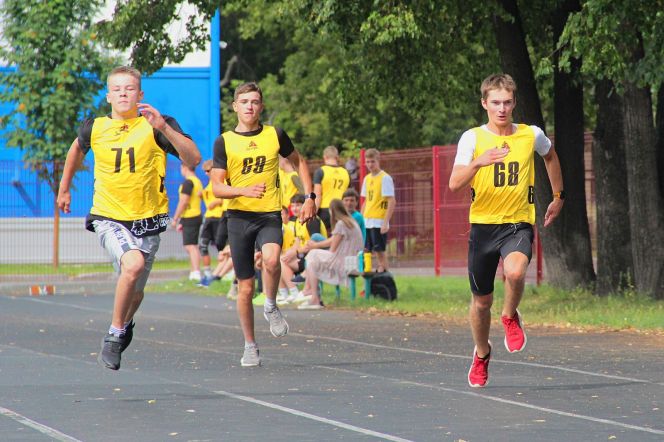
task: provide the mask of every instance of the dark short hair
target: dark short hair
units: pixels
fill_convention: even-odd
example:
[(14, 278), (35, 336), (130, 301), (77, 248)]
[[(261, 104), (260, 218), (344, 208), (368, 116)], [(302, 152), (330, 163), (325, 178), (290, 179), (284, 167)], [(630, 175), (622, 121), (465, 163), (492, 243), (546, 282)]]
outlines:
[(305, 196), (301, 194), (296, 194), (291, 198), (290, 202), (293, 203), (295, 203), (304, 204), (305, 200)]
[(353, 197), (357, 199), (359, 202), (359, 195), (358, 193), (355, 189), (351, 187), (352, 188), (348, 188), (343, 194), (342, 198)]
[(248, 82), (240, 85), (235, 89), (234, 96), (233, 100), (236, 101), (241, 94), (252, 92), (258, 92), (262, 101), (263, 97), (262, 91), (259, 85), (255, 82)]

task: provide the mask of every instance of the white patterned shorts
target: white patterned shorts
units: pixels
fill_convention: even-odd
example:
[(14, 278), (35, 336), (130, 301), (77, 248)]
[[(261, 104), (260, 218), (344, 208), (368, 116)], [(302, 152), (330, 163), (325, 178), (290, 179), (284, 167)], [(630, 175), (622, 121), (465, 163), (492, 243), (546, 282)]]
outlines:
[(121, 259), (124, 254), (131, 250), (141, 250), (145, 259), (145, 265), (143, 273), (136, 282), (135, 291), (143, 291), (148, 279), (157, 252), (160, 244), (160, 235), (153, 235), (140, 238), (136, 237), (125, 227), (121, 224), (110, 220), (96, 220), (92, 223), (100, 241), (101, 246), (108, 252), (112, 260), (113, 265), (118, 275), (121, 271)]

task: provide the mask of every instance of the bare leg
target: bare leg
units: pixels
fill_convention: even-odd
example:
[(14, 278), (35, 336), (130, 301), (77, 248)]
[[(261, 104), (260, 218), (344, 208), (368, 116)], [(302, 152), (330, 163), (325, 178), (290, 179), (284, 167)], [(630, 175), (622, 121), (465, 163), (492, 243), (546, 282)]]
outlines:
[[(134, 290), (135, 284), (144, 271), (145, 265), (145, 260), (142, 252), (138, 250), (130, 250), (122, 255), (120, 262), (121, 264), (121, 272), (116, 286), (112, 322), (113, 327), (123, 329), (126, 318), (130, 319), (134, 315), (128, 316), (132, 309), (132, 305), (136, 302), (136, 293)], [(140, 299), (138, 303), (140, 306)]]
[(295, 273), (294, 272), (297, 268), (297, 257), (293, 258), (295, 259), (287, 260), (281, 259), (281, 277), (286, 287), (290, 289), (296, 286), (292, 281)]
[(252, 302), (254, 287), (254, 278), (239, 280), (238, 285), (238, 289), (237, 308), (242, 330), (244, 337), (246, 343), (255, 343), (254, 326), (254, 315)]
[(510, 318), (514, 317), (523, 295), (525, 284), (525, 278), (528, 265), (528, 260), (527, 256), (520, 252), (512, 252), (504, 259), (503, 264), (505, 279), (505, 298), (502, 311), (502, 315)]
[(269, 243), (262, 246), (262, 266), (263, 292), (265, 293), (266, 297), (272, 300), (276, 300), (278, 286), (281, 275), (280, 255), (281, 251), (281, 246), (274, 243)]
[(305, 271), (306, 284), (310, 287), (311, 295), (310, 304), (320, 304), (320, 298), (318, 290), (318, 285), (319, 281), (316, 275), (311, 271)]
[(130, 307), (125, 317), (124, 323), (126, 323), (133, 319), (134, 316), (141, 304), (144, 297), (144, 291), (135, 291)]
[(472, 334), (474, 342), (477, 348), (477, 353), (479, 357), (484, 357), (490, 352), (489, 343), (488, 345), (491, 319), (491, 308), (493, 300), (493, 294), (485, 295), (477, 295), (473, 294), (470, 306), (470, 321)]
[[(221, 278), (231, 271), (233, 269), (233, 265), (232, 260), (229, 258), (222, 263), (220, 268), (215, 269), (214, 273), (213, 274)], [(216, 271), (219, 270), (218, 272)]]
[(190, 259), (191, 271), (200, 271), (200, 254), (197, 245), (186, 245), (184, 247), (188, 254)]

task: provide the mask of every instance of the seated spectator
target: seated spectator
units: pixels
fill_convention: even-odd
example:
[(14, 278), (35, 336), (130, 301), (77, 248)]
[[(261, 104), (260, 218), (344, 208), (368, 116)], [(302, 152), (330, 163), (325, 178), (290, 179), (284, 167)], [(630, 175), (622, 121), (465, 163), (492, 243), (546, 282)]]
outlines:
[[(288, 297), (282, 300), (289, 302), (298, 302), (304, 299), (298, 294), (297, 287), (292, 281), (294, 274), (304, 271), (304, 257), (306, 252), (304, 247), (314, 234), (320, 234), (327, 239), (327, 231), (322, 221), (318, 216), (303, 225), (297, 220), (304, 201), (304, 196), (300, 194), (296, 194), (291, 200), (290, 208), (294, 215), (284, 226), (284, 237), (288, 242), (282, 247), (281, 266), (281, 272), (280, 287), (285, 288), (288, 292)], [(292, 244), (288, 238), (293, 238)], [(287, 249), (286, 245), (291, 245)]]
[(366, 230), (364, 218), (360, 212), (356, 209), (359, 205), (359, 195), (357, 191), (353, 188), (349, 188), (344, 192), (343, 197), (343, 204), (347, 211), (353, 218), (357, 223), (362, 233), (363, 241), (367, 242), (366, 241)]
[(310, 291), (310, 300), (300, 305), (297, 309), (319, 309), (323, 308), (318, 289), (318, 280), (335, 285), (347, 285), (348, 279), (344, 269), (344, 261), (347, 256), (354, 256), (363, 250), (362, 234), (358, 225), (345, 208), (341, 200), (336, 199), (331, 201), (330, 206), (331, 223), (334, 227), (330, 237), (326, 240), (318, 242), (309, 241), (304, 250), (308, 252), (305, 259), (306, 263), (305, 277)]

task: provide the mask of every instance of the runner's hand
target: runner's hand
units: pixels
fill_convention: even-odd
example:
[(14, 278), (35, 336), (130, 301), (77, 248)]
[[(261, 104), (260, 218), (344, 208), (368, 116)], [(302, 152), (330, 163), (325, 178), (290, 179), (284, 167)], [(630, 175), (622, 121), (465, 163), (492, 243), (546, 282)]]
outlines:
[(154, 128), (160, 131), (164, 130), (167, 124), (165, 120), (161, 114), (157, 109), (146, 103), (138, 103), (137, 107), (141, 115), (145, 117), (149, 124)]
[(507, 156), (510, 150), (507, 148), (497, 148), (487, 149), (483, 154), (476, 158), (475, 162), (481, 167), (488, 166), (492, 164), (504, 162), (505, 157)]
[(259, 199), (263, 197), (266, 191), (266, 185), (263, 183), (243, 188), (243, 196), (250, 198), (259, 198)]
[(558, 198), (554, 198), (552, 202), (549, 205), (545, 214), (544, 221), (544, 228), (550, 225), (560, 213), (562, 209), (564, 200)]
[(308, 221), (312, 219), (316, 216), (316, 205), (314, 200), (310, 198), (307, 198), (304, 203), (301, 209), (299, 216), (299, 220), (301, 224), (305, 224)]
[(61, 191), (58, 193), (57, 200), (57, 205), (60, 210), (62, 210), (63, 213), (67, 214), (71, 212), (70, 208), (71, 200), (71, 195), (69, 191)]

